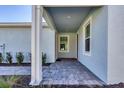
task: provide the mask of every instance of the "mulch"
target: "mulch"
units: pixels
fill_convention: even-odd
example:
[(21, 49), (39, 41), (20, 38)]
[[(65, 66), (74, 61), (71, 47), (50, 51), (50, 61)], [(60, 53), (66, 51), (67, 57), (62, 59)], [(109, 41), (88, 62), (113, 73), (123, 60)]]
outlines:
[[(20, 63), (22, 64), (14, 63), (11, 64), (7, 63), (0, 63), (0, 66), (31, 66), (31, 63)], [(52, 64), (50, 63), (47, 63), (43, 64), (43, 66), (50, 66)]]
[(29, 85), (31, 78), (31, 76), (29, 75), (22, 75), (21, 77), (20, 75), (20, 79), (16, 82), (16, 84), (11, 87), (15, 88), (28, 88), (32, 86)]
[(31, 64), (29, 63), (20, 63), (22, 64), (14, 63), (11, 64), (7, 63), (0, 63), (0, 66), (31, 66)]
[(52, 64), (50, 63), (46, 63), (41, 65), (45, 66), (50, 66)]

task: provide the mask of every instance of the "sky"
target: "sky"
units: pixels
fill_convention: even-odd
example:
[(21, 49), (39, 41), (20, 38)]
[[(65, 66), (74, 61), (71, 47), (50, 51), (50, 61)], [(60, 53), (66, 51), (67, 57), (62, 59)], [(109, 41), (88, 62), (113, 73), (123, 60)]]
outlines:
[(32, 12), (31, 14), (32, 11), (31, 6), (26, 6), (28, 5), (24, 6), (26, 5), (21, 6), (23, 5), (0, 5), (0, 22), (31, 22), (32, 16), (31, 17)]

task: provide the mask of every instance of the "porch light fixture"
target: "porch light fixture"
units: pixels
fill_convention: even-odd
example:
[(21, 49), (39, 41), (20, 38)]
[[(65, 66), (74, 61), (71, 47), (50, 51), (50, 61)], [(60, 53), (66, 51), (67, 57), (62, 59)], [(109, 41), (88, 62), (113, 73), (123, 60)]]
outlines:
[(67, 16), (68, 19), (72, 18), (70, 17), (72, 16)]

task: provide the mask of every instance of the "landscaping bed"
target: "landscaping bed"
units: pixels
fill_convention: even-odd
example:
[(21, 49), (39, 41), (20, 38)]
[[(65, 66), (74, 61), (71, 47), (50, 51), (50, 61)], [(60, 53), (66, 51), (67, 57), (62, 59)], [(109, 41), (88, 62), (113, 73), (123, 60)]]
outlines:
[(0, 66), (31, 66), (31, 63), (20, 63), (22, 64), (14, 63), (10, 63), (12, 64), (6, 63), (0, 63)]
[(17, 82), (22, 86), (13, 86), (16, 87), (24, 87), (37, 88), (124, 88), (124, 83), (115, 84), (111, 85), (105, 85), (101, 86), (97, 85), (90, 85), (92, 86), (88, 85), (45, 85), (47, 84), (43, 85), (35, 86), (35, 87), (27, 85), (30, 83), (30, 76), (22, 76), (20, 80)]
[[(31, 63), (20, 63), (22, 64), (14, 63), (10, 63), (12, 64), (6, 63), (0, 63), (0, 66), (31, 66)], [(45, 66), (50, 66), (52, 64), (50, 63), (45, 63), (41, 65)]]
[(41, 65), (46, 66), (50, 66), (52, 64), (50, 63), (44, 63)]
[[(13, 85), (11, 86), (12, 88), (124, 88), (124, 83), (114, 84), (113, 85), (103, 85), (103, 86), (99, 86), (99, 85), (39, 85), (39, 86), (31, 86), (29, 84), (30, 83), (30, 80), (31, 78), (30, 78), (30, 75), (23, 75), (23, 76), (15, 76), (19, 78), (17, 80), (16, 79), (10, 79), (10, 80), (16, 80), (16, 82), (14, 81), (15, 83), (13, 83)], [(11, 76), (0, 76), (0, 78), (4, 78), (4, 79), (8, 77), (11, 77)], [(6, 80), (9, 80), (9, 79), (6, 79)], [(10, 81), (9, 82), (10, 82)], [(1, 84), (1, 83), (0, 83)], [(5, 86), (5, 85), (4, 86)], [(4, 88), (4, 87), (3, 88)]]
[(30, 82), (30, 76), (22, 76), (22, 78), (17, 82), (21, 85), (20, 86), (16, 86), (16, 85), (13, 87), (21, 87), (25, 88), (23, 87), (27, 88), (25, 87), (29, 88), (27, 87), (32, 88), (124, 88), (124, 83), (115, 84), (111, 85), (105, 85), (101, 86), (97, 85), (47, 85), (47, 84), (36, 86), (32, 86), (28, 85)]

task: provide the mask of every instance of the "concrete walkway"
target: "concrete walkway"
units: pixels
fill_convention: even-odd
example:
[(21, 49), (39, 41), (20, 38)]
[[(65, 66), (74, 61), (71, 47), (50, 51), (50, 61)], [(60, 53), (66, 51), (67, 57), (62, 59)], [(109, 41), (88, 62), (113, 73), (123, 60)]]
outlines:
[[(43, 79), (41, 83), (41, 85), (101, 85), (105, 83), (103, 82), (99, 79), (84, 66), (78, 62), (76, 61), (68, 60), (64, 60), (59, 62), (54, 63), (49, 66), (45, 67), (43, 67)], [(29, 75), (31, 74), (31, 70), (30, 66), (0, 66), (0, 75)]]
[(0, 66), (0, 75), (30, 75), (31, 73), (31, 67), (29, 66)]

